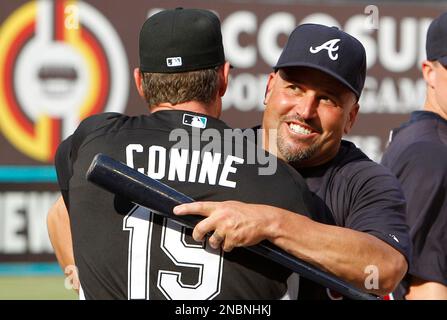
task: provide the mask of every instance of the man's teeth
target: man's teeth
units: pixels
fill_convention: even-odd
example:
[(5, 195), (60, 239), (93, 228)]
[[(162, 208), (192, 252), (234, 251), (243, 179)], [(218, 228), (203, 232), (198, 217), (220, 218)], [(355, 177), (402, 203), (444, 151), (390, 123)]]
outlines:
[(307, 134), (305, 135), (311, 134), (311, 131), (296, 124), (290, 123), (289, 128), (293, 131), (300, 134)]

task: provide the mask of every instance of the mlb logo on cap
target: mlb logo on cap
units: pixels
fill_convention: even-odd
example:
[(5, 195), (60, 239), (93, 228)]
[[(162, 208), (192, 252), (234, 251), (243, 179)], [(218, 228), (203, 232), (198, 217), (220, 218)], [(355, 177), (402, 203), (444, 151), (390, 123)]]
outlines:
[(180, 57), (171, 57), (166, 59), (166, 63), (168, 67), (174, 67), (181, 66), (182, 64), (182, 58)]
[(203, 129), (206, 127), (207, 119), (206, 117), (203, 117), (195, 115), (188, 114), (184, 114), (182, 123), (185, 125)]

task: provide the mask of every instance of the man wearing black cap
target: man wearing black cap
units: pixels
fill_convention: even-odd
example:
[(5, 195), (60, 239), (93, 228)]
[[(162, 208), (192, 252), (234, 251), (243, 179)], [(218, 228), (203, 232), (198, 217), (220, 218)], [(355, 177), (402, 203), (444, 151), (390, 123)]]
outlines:
[[(275, 175), (260, 175), (261, 165), (249, 161), (249, 151), (259, 154), (252, 143), (238, 138), (237, 133), (230, 135), (234, 140), (224, 139), (230, 128), (219, 119), (222, 103), (221, 99), (227, 87), (229, 67), (225, 60), (219, 19), (207, 10), (188, 9), (165, 10), (149, 18), (140, 31), (140, 68), (135, 69), (134, 76), (138, 91), (148, 104), (151, 114), (131, 117), (115, 113), (107, 113), (93, 116), (84, 120), (73, 134), (60, 145), (56, 157), (56, 167), (62, 195), (48, 215), (48, 229), (56, 254), (63, 268), (68, 264), (77, 264), (81, 285), (80, 296), (89, 299), (286, 299), (296, 297), (296, 288), (287, 286), (295, 278), (289, 270), (242, 249), (225, 254), (220, 245), (224, 239), (217, 229), (207, 242), (194, 242), (189, 231), (175, 223), (119, 198), (87, 182), (85, 174), (94, 156), (101, 152), (125, 163), (152, 177), (162, 181), (195, 199), (206, 200), (236, 200), (266, 204), (305, 214), (312, 211), (312, 199), (303, 179), (283, 162), (278, 160)], [(281, 183), (287, 190), (277, 193), (276, 186)], [(212, 151), (208, 148), (210, 138), (214, 144)], [(69, 247), (73, 235), (73, 250)], [(218, 144), (222, 150), (215, 149)]]
[[(366, 69), (366, 56), (364, 48), (358, 40), (338, 29), (314, 24), (303, 24), (293, 31), (268, 81), (262, 127), (266, 136), (273, 133), (277, 135), (276, 143), (268, 144), (269, 139), (263, 138), (266, 149), (288, 162), (305, 178), (309, 187), (319, 201), (315, 222), (284, 210), (258, 206), (255, 211), (250, 205), (235, 203), (230, 207), (217, 204), (203, 205), (198, 203), (179, 206), (173, 211), (179, 214), (225, 215), (229, 220), (238, 215), (244, 218), (245, 224), (250, 224), (250, 212), (254, 218), (259, 215), (265, 217), (264, 224), (254, 224), (249, 231), (225, 226), (224, 220), (215, 218), (219, 223), (209, 224), (206, 219), (197, 226), (196, 239), (200, 239), (205, 233), (217, 228), (226, 236), (225, 246), (230, 248), (244, 245), (261, 235), (285, 250), (350, 282), (356, 286), (370, 292), (382, 295), (389, 293), (395, 288), (406, 272), (409, 253), (409, 237), (404, 215), (405, 201), (397, 180), (387, 169), (373, 162), (350, 142), (342, 140), (342, 136), (350, 131), (355, 121), (359, 108), (358, 101), (364, 84)], [(300, 298), (337, 298), (336, 294), (300, 278)]]
[(426, 46), (427, 60), (422, 63), (422, 73), (427, 84), (426, 97), (423, 111), (416, 111), (412, 113), (409, 122), (402, 124), (400, 128), (392, 130), (390, 145), (385, 152), (382, 161), (400, 180), (407, 202), (407, 222), (410, 227), (410, 234), (413, 245), (412, 262), (409, 269), (409, 273), (395, 292), (396, 298), (417, 299), (447, 299), (447, 141), (447, 13), (443, 13), (431, 23), (427, 33)]

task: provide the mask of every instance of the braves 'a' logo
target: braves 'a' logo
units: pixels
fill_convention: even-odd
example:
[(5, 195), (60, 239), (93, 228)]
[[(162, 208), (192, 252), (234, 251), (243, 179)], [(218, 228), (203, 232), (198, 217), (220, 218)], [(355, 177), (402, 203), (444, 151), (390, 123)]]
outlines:
[(327, 50), (329, 58), (334, 61), (338, 59), (338, 53), (334, 53), (338, 51), (339, 47), (335, 45), (342, 39), (333, 39), (327, 41), (321, 45), (316, 47), (317, 48), (310, 47), (310, 52), (315, 54), (316, 53), (320, 52), (322, 50)]

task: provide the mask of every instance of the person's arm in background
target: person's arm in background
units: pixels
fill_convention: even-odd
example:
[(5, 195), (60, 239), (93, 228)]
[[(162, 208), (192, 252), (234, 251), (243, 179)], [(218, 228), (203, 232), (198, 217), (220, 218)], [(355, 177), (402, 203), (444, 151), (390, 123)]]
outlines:
[(447, 300), (447, 286), (437, 282), (432, 282), (428, 281), (415, 277), (411, 277), (409, 290), (405, 298), (408, 300)]
[[(351, 283), (361, 289), (379, 295), (384, 295), (394, 290), (395, 286), (400, 282), (407, 270), (407, 263), (404, 256), (390, 245), (370, 234), (336, 226), (328, 225), (316, 222), (304, 216), (279, 208), (263, 205), (248, 204), (234, 201), (225, 202), (197, 202), (179, 206), (174, 209), (174, 214), (197, 214), (209, 217), (198, 224), (193, 233), (194, 240), (202, 240), (207, 233), (215, 230), (225, 238), (223, 245), (225, 251), (229, 251), (236, 247), (253, 245), (264, 239), (268, 240), (279, 247), (295, 256), (311, 263)], [(378, 288), (365, 289), (365, 280), (371, 274), (365, 273), (366, 267), (372, 265), (376, 266), (378, 271)], [(210, 237), (210, 245), (215, 246), (214, 238)]]
[(69, 278), (72, 284), (73, 289), (77, 291), (79, 290), (79, 280), (74, 258), (69, 216), (62, 196), (60, 196), (50, 209), (47, 218), (47, 226), (50, 240), (52, 244), (58, 262), (67, 278)]

